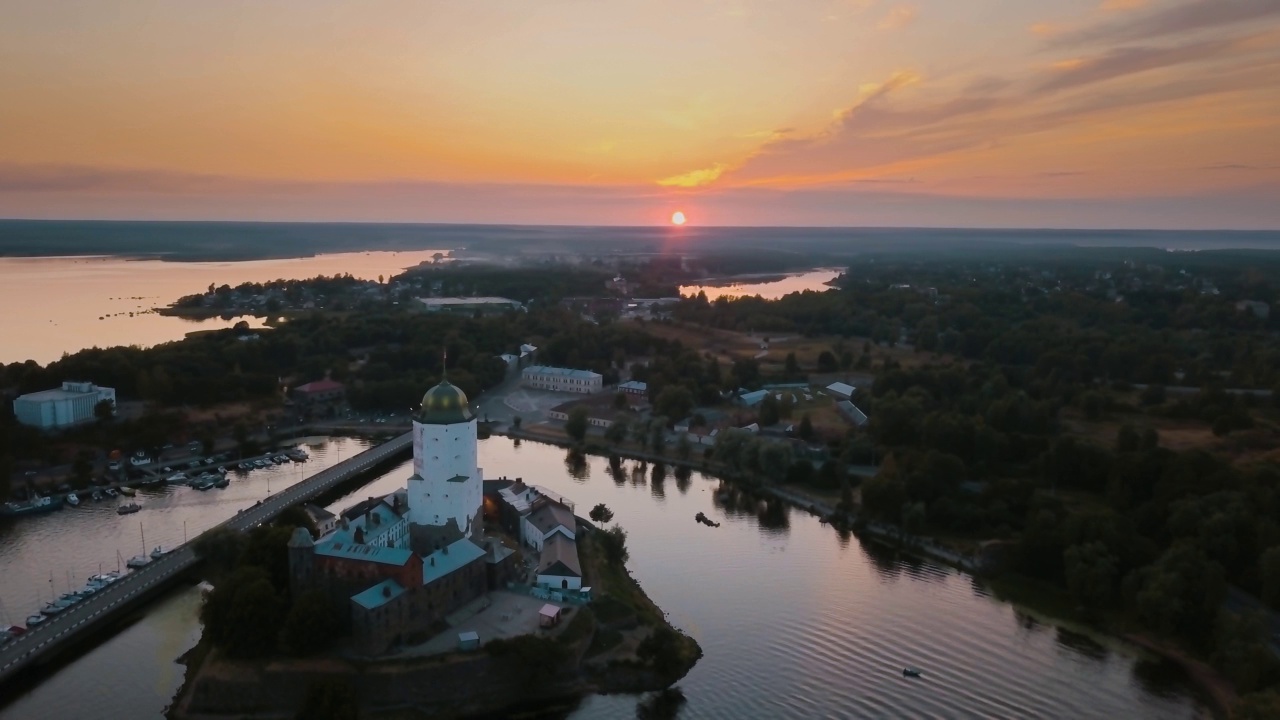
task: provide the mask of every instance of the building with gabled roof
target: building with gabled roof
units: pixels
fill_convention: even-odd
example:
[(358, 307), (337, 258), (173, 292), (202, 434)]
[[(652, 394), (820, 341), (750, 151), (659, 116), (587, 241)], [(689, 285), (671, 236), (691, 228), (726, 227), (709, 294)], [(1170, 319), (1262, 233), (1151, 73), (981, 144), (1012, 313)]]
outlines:
[(541, 551), (546, 538), (556, 534), (572, 539), (576, 539), (576, 519), (572, 511), (568, 507), (547, 498), (541, 498), (535, 505), (531, 512), (524, 516), (521, 525), (521, 539), (528, 546)]
[(557, 533), (547, 538), (541, 551), (537, 573), (537, 584), (554, 589), (580, 589), (582, 584), (582, 572), (575, 540)]

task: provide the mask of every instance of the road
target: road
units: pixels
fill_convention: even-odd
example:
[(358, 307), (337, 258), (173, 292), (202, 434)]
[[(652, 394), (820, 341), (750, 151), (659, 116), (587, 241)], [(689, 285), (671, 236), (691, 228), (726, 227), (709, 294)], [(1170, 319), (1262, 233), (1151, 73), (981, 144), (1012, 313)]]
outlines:
[[(22, 670), (53, 654), (106, 624), (108, 620), (179, 577), (197, 563), (193, 541), (181, 546), (173, 552), (128, 575), (0, 647), (0, 685)], [(335, 486), (411, 447), (411, 433), (405, 433), (385, 443), (367, 450), (324, 470), (252, 507), (242, 510), (235, 516), (206, 532), (226, 528), (244, 531), (271, 520), (288, 507), (312, 500)]]

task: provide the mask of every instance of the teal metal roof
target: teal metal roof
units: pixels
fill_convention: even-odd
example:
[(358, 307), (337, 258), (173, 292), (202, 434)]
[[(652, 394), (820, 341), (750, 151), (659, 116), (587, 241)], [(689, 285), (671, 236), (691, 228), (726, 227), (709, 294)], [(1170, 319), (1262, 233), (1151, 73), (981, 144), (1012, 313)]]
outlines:
[(393, 580), (388, 579), (373, 586), (351, 597), (352, 600), (365, 609), (372, 610), (382, 606), (403, 594), (407, 591)]
[(315, 547), (315, 554), (324, 556), (367, 561), (398, 566), (404, 566), (413, 556), (412, 551), (407, 549), (375, 546), (337, 541), (320, 544)]
[(474, 543), (464, 538), (449, 545), (445, 548), (437, 551), (426, 557), (423, 561), (423, 581), (424, 585), (445, 576), (478, 559), (484, 557), (485, 551)]

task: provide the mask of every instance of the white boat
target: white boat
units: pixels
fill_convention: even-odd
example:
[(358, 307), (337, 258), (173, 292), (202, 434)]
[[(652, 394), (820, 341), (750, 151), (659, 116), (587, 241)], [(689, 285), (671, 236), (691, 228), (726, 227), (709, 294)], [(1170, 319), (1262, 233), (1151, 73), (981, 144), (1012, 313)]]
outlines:
[(109, 572), (90, 576), (89, 580), (92, 582), (100, 583), (104, 585), (108, 585), (120, 579), (120, 573), (117, 571), (111, 571)]
[(98, 502), (102, 500), (104, 496), (100, 491), (95, 491), (92, 493), (91, 498), (94, 502)]
[(28, 628), (32, 628), (41, 624), (46, 620), (45, 616), (40, 614), (34, 614), (26, 617), (26, 625)]
[(65, 501), (70, 505), (74, 507), (79, 505), (81, 501), (76, 493), (72, 492), (66, 496)]
[(146, 566), (152, 562), (152, 558), (146, 555), (139, 555), (131, 558), (126, 562), (126, 567), (133, 569), (139, 569)]
[(157, 560), (173, 551), (171, 548), (166, 548), (163, 546), (158, 546), (151, 551), (150, 556), (153, 560)]
[(188, 478), (184, 473), (175, 473), (167, 478), (166, 482), (174, 484), (181, 484), (187, 482)]
[(113, 498), (118, 497), (119, 493), (113, 488), (107, 488), (103, 491), (106, 497)]

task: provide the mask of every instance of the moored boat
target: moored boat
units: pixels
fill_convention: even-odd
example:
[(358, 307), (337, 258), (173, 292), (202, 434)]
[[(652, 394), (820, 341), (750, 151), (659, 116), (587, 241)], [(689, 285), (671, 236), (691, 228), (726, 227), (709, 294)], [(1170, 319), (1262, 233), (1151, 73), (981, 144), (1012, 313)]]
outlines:
[(152, 562), (152, 558), (147, 555), (138, 555), (131, 558), (126, 562), (126, 566), (130, 569), (139, 569), (146, 566)]
[(39, 497), (32, 500), (20, 503), (16, 502), (5, 503), (1, 512), (6, 515), (16, 516), (45, 513), (55, 511), (62, 507), (63, 502), (60, 498), (50, 497)]
[(26, 625), (29, 629), (39, 625), (45, 621), (46, 617), (41, 614), (34, 614), (26, 617)]
[(74, 507), (79, 505), (81, 501), (76, 493), (73, 492), (66, 495), (65, 499), (66, 503)]
[(95, 502), (100, 502), (104, 497), (103, 493), (99, 491), (95, 490), (91, 496), (91, 500)]
[(113, 488), (106, 488), (104, 491), (104, 495), (109, 498), (116, 498), (119, 494), (117, 490)]
[(908, 677), (917, 678), (922, 676), (923, 671), (917, 668), (913, 667), (905, 667), (902, 672), (904, 677)]
[(167, 548), (163, 546), (157, 546), (151, 551), (150, 556), (153, 560), (157, 560), (173, 551), (171, 548)]
[(120, 494), (125, 496), (132, 497), (136, 495), (136, 490), (130, 487), (126, 486), (122, 486), (117, 490)]

